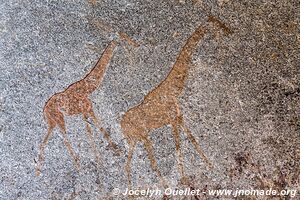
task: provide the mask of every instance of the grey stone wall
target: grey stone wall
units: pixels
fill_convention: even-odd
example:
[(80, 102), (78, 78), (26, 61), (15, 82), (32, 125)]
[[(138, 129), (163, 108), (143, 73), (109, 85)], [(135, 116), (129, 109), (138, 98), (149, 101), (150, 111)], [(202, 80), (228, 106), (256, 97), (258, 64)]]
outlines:
[[(0, 2), (0, 113), (0, 199), (127, 199), (127, 197), (112, 194), (113, 189), (118, 188), (123, 191), (128, 187), (125, 167), (129, 147), (120, 128), (120, 119), (128, 109), (142, 102), (144, 96), (166, 77), (186, 40), (196, 27), (206, 23), (208, 16), (216, 16), (234, 32), (230, 35), (207, 36), (194, 53), (184, 91), (179, 100), (185, 121), (209, 159), (213, 162), (214, 168), (209, 170), (186, 136), (181, 133), (185, 172), (189, 182), (182, 182), (178, 171), (176, 151), (171, 126), (165, 126), (150, 132), (159, 169), (171, 188), (193, 188), (203, 190), (212, 189), (259, 188), (300, 189), (300, 88), (300, 35), (299, 28), (300, 2), (291, 0), (273, 1), (222, 0), (148, 1), (103, 1), (65, 0), (51, 1), (8, 0)], [(117, 155), (108, 145), (102, 134), (94, 135), (102, 165), (97, 165), (86, 135), (85, 123), (80, 115), (65, 117), (68, 138), (80, 158), (81, 170), (76, 171), (57, 127), (45, 150), (45, 160), (40, 177), (35, 175), (39, 146), (47, 131), (47, 124), (43, 117), (43, 106), (51, 96), (84, 77), (97, 61), (105, 47), (116, 35), (118, 31), (125, 33), (141, 45), (135, 49), (125, 42), (121, 41), (105, 74), (102, 84), (91, 96), (95, 112), (123, 153)], [(149, 159), (143, 145), (139, 143), (134, 152), (132, 164), (133, 188), (162, 187), (156, 174), (151, 168)], [(201, 193), (199, 197), (170, 196), (169, 199), (214, 199), (218, 198)], [(99, 132), (93, 125), (93, 132)], [(239, 199), (255, 198), (247, 196)], [(138, 197), (143, 200), (151, 197)]]

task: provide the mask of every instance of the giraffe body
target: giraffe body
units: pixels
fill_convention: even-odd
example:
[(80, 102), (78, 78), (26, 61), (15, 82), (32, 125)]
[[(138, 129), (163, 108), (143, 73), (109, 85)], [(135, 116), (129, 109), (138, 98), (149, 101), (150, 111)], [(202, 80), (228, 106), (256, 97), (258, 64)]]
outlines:
[(104, 133), (104, 136), (112, 147), (116, 148), (116, 145), (112, 141), (108, 133), (100, 125), (100, 123), (93, 110), (92, 103), (90, 99), (89, 100), (89, 95), (98, 88), (101, 83), (106, 69), (113, 55), (113, 53), (116, 47), (116, 42), (112, 41), (107, 47), (104, 51), (97, 63), (86, 76), (82, 79), (72, 84), (63, 91), (55, 94), (47, 101), (44, 107), (44, 114), (48, 127), (48, 131), (41, 144), (40, 147), (38, 159), (38, 163), (36, 169), (36, 174), (40, 175), (42, 164), (44, 160), (44, 150), (52, 133), (54, 128), (58, 127), (63, 137), (64, 143), (70, 155), (77, 170), (79, 170), (80, 166), (79, 157), (75, 153), (67, 137), (64, 116), (67, 115), (82, 115), (83, 119), (86, 122), (87, 136), (96, 158), (98, 164), (99, 160), (99, 156), (97, 152), (96, 147), (90, 125), (87, 118), (91, 118), (94, 123), (99, 130)]
[(138, 141), (144, 138), (148, 137), (149, 131), (154, 129), (159, 128), (164, 125), (171, 124), (176, 120), (177, 110), (175, 100), (164, 96), (155, 96), (157, 97), (152, 99), (144, 102), (138, 106), (133, 108), (126, 112), (122, 119), (122, 126), (125, 136), (133, 140)]
[[(203, 27), (199, 27), (192, 35), (188, 40), (183, 48), (174, 65), (172, 69), (164, 81), (146, 95), (142, 103), (141, 104), (130, 109), (126, 112), (121, 123), (125, 127), (129, 127), (135, 126), (134, 129), (138, 129), (142, 132), (158, 128), (164, 125), (168, 124), (172, 124), (176, 118), (178, 114), (178, 104), (177, 100), (178, 96), (182, 93), (183, 88), (192, 54), (192, 52), (197, 45), (200, 39), (204, 36), (205, 30)], [(131, 133), (131, 131), (125, 131), (128, 137)], [(141, 122), (138, 124), (133, 124), (130, 122), (135, 122), (137, 121)], [(137, 139), (139, 136), (139, 132), (136, 135)]]
[(189, 130), (185, 127), (178, 100), (178, 98), (183, 91), (184, 85), (192, 55), (198, 43), (205, 35), (205, 28), (199, 26), (187, 41), (180, 53), (175, 63), (166, 78), (155, 88), (146, 95), (142, 103), (128, 110), (123, 116), (121, 122), (123, 133), (130, 145), (129, 154), (126, 166), (126, 170), (128, 175), (129, 186), (130, 188), (131, 182), (130, 172), (131, 168), (130, 165), (134, 149), (137, 142), (143, 142), (149, 157), (152, 169), (156, 172), (162, 183), (166, 188), (166, 183), (158, 169), (154, 154), (152, 142), (149, 137), (151, 131), (166, 125), (170, 125), (172, 126), (174, 138), (179, 159), (178, 164), (182, 176), (183, 174), (183, 164), (182, 166), (183, 159), (181, 153), (180, 144), (179, 127), (183, 128), (187, 133), (189, 138), (195, 146), (196, 149), (200, 155), (207, 163), (211, 164), (200, 148), (197, 142)]
[[(121, 126), (123, 133), (129, 144), (129, 151), (125, 170), (127, 174), (129, 187), (131, 187), (131, 161), (137, 141), (143, 143), (148, 154), (151, 166), (156, 173), (164, 187), (167, 187), (166, 182), (159, 171), (155, 157), (152, 142), (149, 137), (150, 132), (155, 129), (168, 125), (171, 125), (178, 159), (177, 162), (179, 171), (183, 180), (185, 180), (183, 166), (183, 158), (180, 145), (180, 138), (179, 131), (181, 128), (190, 141), (201, 158), (207, 163), (210, 168), (213, 166), (202, 150), (199, 144), (189, 129), (185, 125), (178, 98), (182, 93), (187, 75), (192, 56), (198, 44), (203, 38), (207, 31), (204, 26), (200, 26), (190, 36), (180, 52), (175, 63), (166, 78), (160, 84), (147, 94), (140, 104), (128, 110), (122, 117), (121, 122)], [(211, 17), (207, 20), (220, 28), (226, 33), (229, 29), (215, 17), (213, 21)]]

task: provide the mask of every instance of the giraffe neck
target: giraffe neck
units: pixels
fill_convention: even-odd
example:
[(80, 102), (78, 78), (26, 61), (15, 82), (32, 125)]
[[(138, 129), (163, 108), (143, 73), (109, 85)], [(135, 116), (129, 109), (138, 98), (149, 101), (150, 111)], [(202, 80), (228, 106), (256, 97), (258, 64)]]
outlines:
[(171, 70), (166, 78), (157, 88), (157, 89), (161, 91), (161, 90), (173, 96), (177, 96), (180, 95), (184, 87), (184, 82), (187, 76), (189, 65), (191, 61), (192, 55), (195, 51), (196, 47), (205, 34), (206, 30), (202, 27), (198, 27), (194, 32), (188, 39), (178, 56), (176, 61)]
[(100, 58), (96, 64), (91, 70), (82, 80), (84, 82), (85, 88), (85, 93), (91, 93), (96, 90), (99, 86), (102, 80), (107, 67), (108, 66), (113, 55), (113, 52), (116, 47), (116, 42), (114, 41), (112, 41), (106, 48), (102, 54)]

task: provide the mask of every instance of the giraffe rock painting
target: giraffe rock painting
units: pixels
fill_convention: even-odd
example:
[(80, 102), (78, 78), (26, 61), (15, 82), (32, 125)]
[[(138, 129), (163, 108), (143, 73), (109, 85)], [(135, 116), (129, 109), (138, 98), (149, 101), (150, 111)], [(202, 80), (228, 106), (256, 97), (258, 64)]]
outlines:
[(108, 133), (104, 128), (100, 126), (100, 123), (94, 112), (91, 100), (89, 99), (89, 95), (99, 87), (101, 83), (107, 67), (109, 64), (117, 45), (116, 41), (112, 41), (106, 48), (96, 64), (84, 78), (72, 84), (63, 91), (55, 94), (47, 101), (44, 107), (44, 115), (48, 126), (48, 130), (40, 146), (39, 150), (38, 163), (36, 169), (36, 175), (40, 175), (44, 159), (44, 151), (49, 139), (53, 132), (53, 130), (57, 125), (63, 137), (64, 143), (70, 155), (77, 170), (80, 170), (80, 164), (79, 157), (75, 153), (68, 139), (65, 124), (64, 115), (81, 115), (86, 124), (87, 135), (88, 139), (96, 158), (97, 162), (99, 162), (99, 157), (94, 140), (88, 118), (91, 118), (96, 127), (102, 132), (104, 133), (104, 137), (115, 150), (117, 147), (112, 141)]
[[(178, 168), (181, 176), (184, 181), (184, 173), (183, 158), (180, 145), (180, 128), (182, 129), (192, 144), (199, 155), (211, 169), (213, 165), (201, 148), (198, 142), (191, 132), (185, 124), (180, 106), (179, 98), (183, 91), (193, 53), (195, 51), (198, 44), (207, 33), (210, 26), (199, 26), (188, 39), (179, 54), (175, 63), (166, 78), (157, 86), (145, 96), (142, 102), (138, 105), (129, 109), (122, 117), (121, 122), (121, 126), (123, 133), (129, 144), (129, 151), (127, 161), (125, 168), (128, 178), (129, 187), (131, 187), (131, 162), (135, 147), (138, 142), (143, 143), (148, 155), (153, 172), (154, 170), (165, 188), (166, 182), (163, 178), (158, 168), (153, 149), (153, 144), (149, 137), (151, 131), (166, 125), (171, 125), (178, 158)], [(209, 22), (210, 22), (220, 28), (224, 29), (219, 22), (216, 18), (209, 18)], [(223, 32), (229, 29), (226, 28)]]

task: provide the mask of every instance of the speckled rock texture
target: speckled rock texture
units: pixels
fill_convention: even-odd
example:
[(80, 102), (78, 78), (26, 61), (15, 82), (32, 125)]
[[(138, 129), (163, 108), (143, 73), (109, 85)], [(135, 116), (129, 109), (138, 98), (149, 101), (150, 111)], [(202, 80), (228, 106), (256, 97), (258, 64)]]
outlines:
[[(208, 24), (207, 20), (211, 15), (230, 28), (231, 34), (226, 34), (222, 31), (206, 34), (193, 53), (183, 91), (178, 98), (179, 106), (185, 123), (214, 167), (211, 170), (195, 149), (190, 139), (180, 129), (180, 139), (185, 177), (181, 177), (178, 167), (178, 157), (171, 125), (167, 125), (151, 130), (148, 139), (152, 141), (157, 167), (169, 187), (181, 189), (189, 188), (202, 190), (200, 196), (137, 196), (136, 199), (282, 199), (290, 197), (243, 196), (233, 197), (207, 195), (207, 191), (213, 189), (294, 189), (300, 191), (300, 15), (300, 2), (296, 0), (157, 0), (150, 1), (136, 0), (46, 0), (0, 0), (0, 7), (0, 195), (0, 199), (44, 200), (73, 199), (88, 200), (129, 199), (128, 196), (114, 194), (116, 188), (124, 192), (129, 186), (125, 168), (130, 147), (121, 126), (122, 117), (129, 109), (142, 103), (144, 96), (164, 80), (170, 71), (186, 41), (197, 27)], [(45, 157), (40, 176), (35, 175), (40, 147), (48, 128), (43, 111), (46, 102), (53, 94), (64, 91), (71, 84), (82, 79), (93, 67), (108, 44), (115, 39), (118, 44), (104, 75), (101, 85), (89, 96), (95, 113), (121, 152), (116, 153), (90, 118), (89, 120), (100, 161), (96, 161), (93, 150), (87, 136), (86, 124), (81, 115), (65, 115), (66, 134), (76, 155), (80, 158), (80, 170), (76, 169), (64, 141), (62, 131), (56, 126), (45, 148)], [(152, 168), (149, 156), (142, 142), (138, 142), (132, 157), (131, 167), (132, 187), (136, 189), (163, 188), (157, 173)], [(125, 33), (128, 40), (120, 38), (119, 32)], [(139, 45), (131, 45), (129, 38)]]

